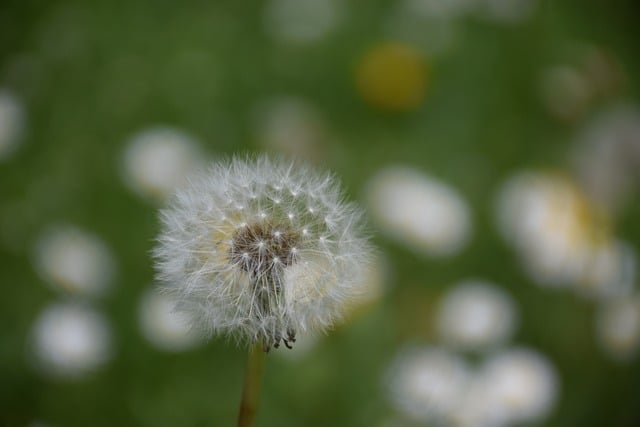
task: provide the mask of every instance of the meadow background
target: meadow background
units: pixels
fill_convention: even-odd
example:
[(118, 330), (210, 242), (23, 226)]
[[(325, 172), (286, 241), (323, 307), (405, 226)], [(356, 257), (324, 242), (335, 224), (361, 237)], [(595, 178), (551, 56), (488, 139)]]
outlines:
[[(525, 171), (549, 172), (561, 182), (572, 182), (592, 213), (608, 225), (593, 232), (600, 222), (588, 220), (585, 232), (623, 240), (633, 259), (639, 243), (640, 122), (618, 148), (625, 154), (586, 164), (607, 166), (604, 176), (627, 170), (613, 188), (589, 188), (589, 168), (576, 167), (575, 154), (599, 119), (621, 108), (638, 112), (640, 64), (640, 5), (632, 0), (544, 0), (368, 1), (294, 0), (185, 2), (101, 1), (2, 1), (0, 5), (0, 100), (0, 211), (0, 426), (227, 426), (236, 423), (246, 352), (223, 339), (178, 345), (153, 343), (140, 325), (141, 298), (154, 286), (150, 251), (159, 227), (157, 212), (168, 196), (163, 173), (187, 170), (193, 165), (239, 153), (269, 152), (298, 157), (337, 173), (350, 195), (372, 211), (371, 229), (381, 257), (375, 294), (367, 305), (354, 310), (348, 323), (287, 355), (285, 348), (268, 354), (257, 426), (378, 426), (451, 425), (446, 421), (404, 413), (389, 391), (389, 368), (406, 346), (441, 347), (445, 341), (434, 320), (442, 297), (462, 279), (482, 278), (508, 294), (517, 312), (518, 325), (497, 347), (522, 346), (542, 353), (555, 369), (558, 384), (552, 405), (528, 424), (561, 427), (640, 425), (640, 365), (635, 350), (640, 339), (640, 314), (630, 316), (631, 331), (619, 347), (608, 348), (597, 335), (598, 314), (613, 296), (585, 297), (568, 285), (542, 286), (534, 268), (501, 231), (495, 203), (505, 182)], [(375, 176), (391, 167), (401, 167), (453, 189), (466, 208), (461, 239), (442, 250), (439, 241), (416, 242), (376, 214)], [(104, 359), (87, 367), (58, 369), (43, 363), (36, 332), (39, 319), (51, 304), (76, 304), (99, 315), (110, 331)], [(93, 293), (91, 283), (70, 284), (42, 268), (44, 235), (61, 227), (72, 227), (96, 238), (110, 260), (97, 280), (104, 289)], [(173, 138), (188, 142), (156, 158), (131, 157), (131, 144), (146, 133), (148, 139)], [(461, 355), (473, 367), (493, 349), (472, 350)], [(614, 298), (637, 299), (638, 280), (631, 274), (632, 287)]]

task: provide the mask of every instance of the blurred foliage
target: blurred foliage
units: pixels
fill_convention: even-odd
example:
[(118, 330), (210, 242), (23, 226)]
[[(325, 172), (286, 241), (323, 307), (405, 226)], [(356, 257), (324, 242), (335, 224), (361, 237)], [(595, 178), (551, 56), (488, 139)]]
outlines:
[[(462, 254), (447, 259), (426, 259), (382, 238), (375, 239), (388, 258), (392, 276), (384, 299), (321, 341), (308, 355), (294, 360), (269, 354), (257, 426), (381, 426), (394, 413), (385, 400), (380, 377), (402, 342), (434, 339), (427, 319), (442, 290), (458, 279), (470, 276), (486, 277), (504, 286), (517, 300), (522, 320), (515, 342), (541, 349), (558, 367), (562, 384), (560, 401), (545, 426), (631, 426), (640, 424), (640, 365), (616, 365), (601, 354), (593, 339), (593, 304), (562, 291), (554, 292), (532, 286), (495, 230), (492, 203), (498, 185), (513, 171), (534, 167), (567, 168), (566, 153), (579, 126), (551, 118), (540, 102), (537, 81), (545, 67), (563, 60), (566, 47), (575, 40), (603, 46), (619, 59), (629, 78), (622, 98), (638, 100), (640, 67), (640, 6), (634, 0), (538, 1), (533, 17), (515, 25), (498, 25), (482, 19), (462, 18), (456, 28), (456, 43), (449, 49), (426, 59), (429, 69), (425, 102), (412, 112), (388, 113), (367, 105), (359, 95), (353, 78), (359, 60), (373, 45), (389, 41), (383, 27), (396, 2), (379, 0), (347, 2), (342, 23), (326, 37), (311, 44), (289, 45), (274, 41), (264, 29), (264, 2), (4, 1), (0, 5), (0, 84), (23, 98), (28, 122), (25, 141), (13, 158), (0, 165), (0, 269), (5, 293), (0, 301), (0, 426), (26, 426), (37, 419), (53, 426), (177, 426), (234, 425), (242, 382), (245, 352), (220, 338), (187, 353), (167, 354), (154, 349), (138, 333), (137, 299), (154, 281), (149, 252), (158, 229), (155, 206), (136, 197), (123, 184), (118, 170), (126, 142), (132, 134), (155, 123), (176, 126), (196, 135), (212, 158), (262, 149), (256, 139), (253, 115), (257, 102), (274, 96), (293, 95), (310, 101), (323, 115), (332, 135), (325, 140), (323, 165), (336, 172), (356, 199), (368, 178), (383, 165), (401, 163), (427, 171), (459, 188), (474, 210), (474, 236)], [(34, 370), (27, 355), (30, 330), (42, 307), (62, 297), (42, 283), (32, 267), (33, 246), (44, 227), (60, 223), (73, 223), (102, 236), (115, 254), (119, 272), (113, 292), (95, 305), (107, 315), (114, 331), (116, 355), (110, 363), (80, 381), (54, 381)], [(640, 204), (636, 198), (620, 218), (617, 231), (629, 242), (640, 243)]]

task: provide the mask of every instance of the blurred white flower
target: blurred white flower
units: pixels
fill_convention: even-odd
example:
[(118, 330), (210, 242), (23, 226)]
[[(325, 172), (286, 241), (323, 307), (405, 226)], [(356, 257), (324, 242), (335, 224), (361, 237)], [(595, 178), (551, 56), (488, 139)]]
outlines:
[(481, 4), (481, 10), (486, 17), (495, 22), (509, 24), (515, 24), (529, 19), (535, 12), (537, 4), (537, 0), (480, 0)]
[(445, 19), (450, 19), (466, 15), (469, 12), (474, 9), (478, 1), (479, 0), (450, 0), (446, 1), (438, 0), (404, 0), (403, 4), (405, 4), (407, 9), (413, 13), (423, 16), (430, 16)]
[(493, 406), (488, 388), (492, 385), (486, 384), (483, 380), (483, 376), (475, 369), (461, 393), (461, 394), (454, 409), (450, 412), (448, 425), (458, 427), (507, 427), (508, 424), (494, 414), (496, 410)]
[(460, 32), (458, 23), (451, 19), (442, 19), (437, 16), (422, 13), (414, 11), (411, 4), (398, 3), (395, 11), (390, 14), (386, 23), (385, 28), (386, 38), (390, 40), (397, 40), (418, 48), (426, 53), (431, 58), (448, 51), (454, 44)]
[(47, 230), (38, 242), (35, 251), (35, 259), (36, 269), (44, 280), (54, 287), (74, 295), (89, 297), (95, 297), (103, 295), (111, 285), (115, 269), (115, 262), (109, 249), (99, 237), (70, 225)]
[(506, 183), (500, 193), (497, 206), (499, 226), (506, 240), (516, 248), (526, 269), (533, 279), (540, 284), (556, 286), (573, 286), (580, 292), (591, 296), (602, 297), (630, 293), (635, 275), (635, 256), (629, 246), (618, 241), (611, 235), (607, 217), (592, 204), (571, 180), (557, 174), (531, 172), (518, 174)]
[(39, 368), (46, 373), (55, 377), (68, 378), (76, 378), (94, 370), (108, 361), (112, 353), (110, 328), (103, 316), (91, 308), (70, 303), (57, 303), (49, 306), (41, 313), (35, 323), (33, 331), (33, 348), (35, 360)]
[(481, 350), (504, 343), (510, 339), (517, 326), (517, 312), (512, 298), (503, 290), (487, 282), (476, 280), (467, 280), (460, 283), (446, 294), (437, 311), (437, 325), (439, 334), (444, 343), (457, 348), (467, 350)]
[(640, 346), (640, 299), (637, 295), (632, 297), (615, 299), (609, 301), (605, 301), (599, 309), (596, 321), (596, 331), (598, 341), (603, 350), (616, 360), (621, 361), (627, 361), (637, 354), (638, 349)]
[(416, 420), (436, 423), (440, 423), (449, 418), (452, 412), (457, 406), (468, 382), (470, 373), (468, 368), (458, 356), (442, 348), (410, 346), (401, 350), (392, 363), (386, 374), (385, 381), (389, 400), (398, 411)]
[(382, 232), (424, 254), (434, 256), (446, 256), (458, 253), (467, 243), (471, 230), (471, 221), (469, 209), (463, 198), (451, 187), (415, 170), (403, 167), (390, 167), (377, 173), (368, 183), (367, 198), (373, 218)]
[(574, 286), (579, 295), (605, 299), (609, 297), (621, 297), (630, 294), (633, 290), (636, 277), (637, 264), (635, 250), (627, 243), (617, 240), (612, 240), (596, 246), (584, 262), (582, 275)]
[(151, 290), (143, 294), (140, 300), (139, 309), (139, 325), (142, 333), (148, 341), (161, 350), (174, 352), (186, 350), (193, 347), (201, 342), (201, 336), (191, 329), (190, 320), (186, 317), (185, 313), (174, 311), (175, 300), (168, 296)]
[(533, 350), (522, 348), (513, 348), (494, 354), (480, 370), (478, 380), (482, 382), (480, 388), (485, 394), (484, 400), (487, 406), (486, 418), (494, 425), (509, 425), (517, 423), (538, 421), (548, 415), (556, 402), (559, 391), (559, 383), (555, 369), (543, 355)]
[(585, 75), (578, 69), (569, 65), (557, 65), (545, 69), (540, 80), (540, 95), (545, 106), (550, 113), (559, 119), (571, 121), (580, 118), (587, 110), (590, 104), (593, 95), (590, 83)]
[(24, 132), (25, 124), (25, 114), (23, 106), (20, 100), (14, 95), (0, 87), (0, 161), (7, 159), (14, 153), (20, 143)]
[(640, 188), (640, 120), (640, 109), (636, 106), (618, 106), (606, 111), (587, 124), (580, 134), (575, 147), (573, 155), (577, 171), (581, 181), (591, 198), (598, 202), (601, 207), (612, 213), (617, 213)]
[(265, 28), (267, 33), (277, 41), (294, 44), (302, 44), (317, 41), (325, 37), (336, 28), (342, 19), (343, 10), (342, 3), (336, 0), (269, 0), (266, 5), (265, 16)]
[(125, 182), (130, 188), (142, 197), (161, 201), (167, 199), (185, 180), (186, 176), (201, 165), (201, 155), (198, 142), (191, 136), (175, 128), (157, 126), (149, 128), (134, 135), (129, 141), (124, 153), (122, 174)]
[(158, 273), (166, 288), (178, 301), (177, 310), (187, 312), (198, 327), (209, 333), (223, 333), (242, 342), (262, 341), (265, 351), (279, 346), (281, 341), (289, 348), (298, 333), (327, 329), (343, 315), (349, 300), (366, 290), (364, 280), (372, 252), (368, 239), (362, 235), (361, 213), (354, 205), (345, 202), (337, 181), (329, 174), (321, 173), (303, 165), (260, 157), (255, 160), (235, 159), (229, 162), (216, 162), (210, 169), (191, 180), (190, 185), (179, 191), (170, 206), (161, 212), (163, 226), (155, 252)]
[(575, 122), (582, 119), (594, 108), (610, 99), (618, 97), (622, 91), (626, 78), (624, 70), (617, 57), (603, 47), (579, 42), (570, 42), (564, 49), (564, 61), (544, 69), (540, 81), (540, 94), (543, 102), (550, 114), (559, 119), (571, 122)]
[(322, 154), (326, 131), (323, 119), (313, 106), (302, 99), (291, 97), (280, 97), (266, 102), (258, 106), (256, 110), (256, 138), (264, 148), (290, 157), (316, 161)]
[(503, 427), (525, 422), (539, 421), (550, 413), (557, 399), (559, 391), (559, 384), (555, 369), (544, 356), (533, 350), (522, 348), (512, 348), (491, 354), (485, 360), (481, 360), (478, 368), (471, 369), (457, 354), (440, 347), (410, 346), (401, 350), (384, 376), (390, 401), (398, 411), (414, 420), (436, 425), (464, 427)]

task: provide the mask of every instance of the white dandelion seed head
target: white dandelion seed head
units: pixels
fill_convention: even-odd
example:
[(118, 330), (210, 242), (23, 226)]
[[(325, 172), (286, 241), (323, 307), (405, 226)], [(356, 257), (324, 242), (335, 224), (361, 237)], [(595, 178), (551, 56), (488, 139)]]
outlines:
[(368, 239), (362, 235), (361, 212), (353, 204), (344, 202), (342, 192), (332, 175), (320, 173), (306, 166), (260, 156), (256, 160), (236, 158), (228, 162), (216, 162), (208, 171), (192, 179), (186, 187), (178, 191), (170, 206), (161, 212), (162, 228), (155, 251), (158, 275), (166, 290), (177, 299), (177, 310), (189, 313), (197, 327), (211, 334), (218, 333), (233, 337), (242, 342), (262, 341), (266, 350), (283, 342), (289, 347), (297, 333), (325, 330), (340, 318), (348, 301), (364, 290), (365, 275), (372, 253)]
[(460, 283), (445, 295), (437, 313), (437, 326), (439, 334), (446, 343), (456, 348), (467, 350), (483, 350), (504, 343), (511, 337), (517, 324), (517, 314), (513, 300), (505, 291), (487, 282), (476, 280), (468, 280)]
[(70, 294), (87, 297), (97, 297), (106, 293), (110, 288), (115, 271), (115, 262), (111, 252), (104, 242), (98, 237), (73, 226), (66, 226), (50, 229), (41, 237), (36, 246), (35, 255), (36, 268), (43, 279), (53, 287)]
[(98, 312), (89, 307), (70, 303), (55, 303), (46, 308), (35, 322), (33, 333), (33, 355), (38, 366), (47, 374), (62, 378), (76, 378), (94, 370), (108, 361), (111, 355), (111, 334), (109, 326), (105, 318)]

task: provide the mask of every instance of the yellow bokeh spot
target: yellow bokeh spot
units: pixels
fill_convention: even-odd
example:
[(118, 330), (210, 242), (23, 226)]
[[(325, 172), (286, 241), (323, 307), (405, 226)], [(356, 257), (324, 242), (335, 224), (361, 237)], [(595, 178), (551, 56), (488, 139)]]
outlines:
[(386, 43), (375, 47), (363, 56), (357, 67), (356, 74), (356, 84), (359, 92), (366, 102), (375, 107), (390, 111), (407, 111), (417, 108), (422, 102), (425, 96), (427, 81), (428, 67), (421, 53), (407, 45), (399, 43)]

